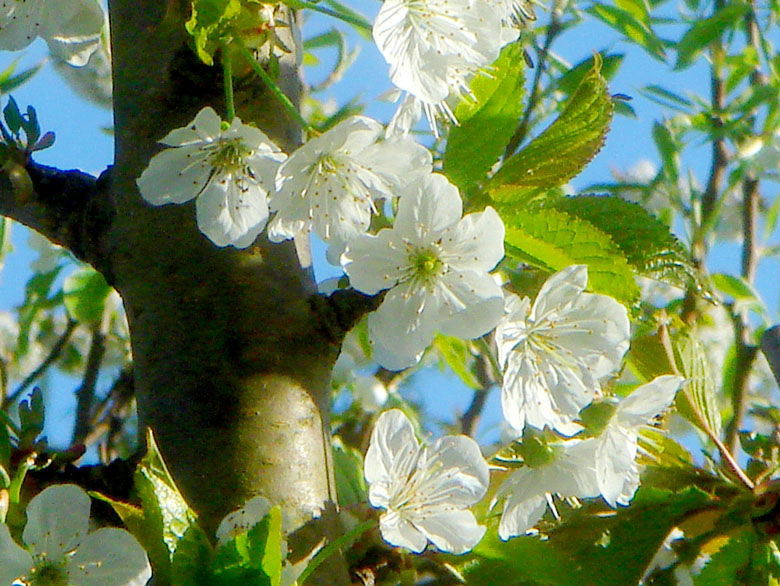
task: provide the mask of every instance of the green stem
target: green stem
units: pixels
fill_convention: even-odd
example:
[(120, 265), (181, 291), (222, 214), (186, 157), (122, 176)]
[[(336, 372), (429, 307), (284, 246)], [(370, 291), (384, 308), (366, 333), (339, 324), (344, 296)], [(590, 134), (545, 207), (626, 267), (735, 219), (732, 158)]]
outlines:
[(238, 38), (232, 39), (242, 57), (244, 57), (253, 70), (267, 86), (272, 93), (286, 110), (290, 116), (300, 124), (302, 128), (308, 132), (313, 132), (314, 130), (302, 116), (296, 107), (257, 61), (252, 54)]
[(342, 547), (350, 543), (367, 531), (376, 526), (376, 521), (372, 519), (356, 526), (345, 534), (325, 546), (311, 561), (298, 578), (298, 583), (302, 585), (311, 574), (328, 558)]
[(371, 24), (362, 19), (350, 15), (345, 13), (341, 13), (305, 0), (285, 0), (285, 4), (295, 9), (310, 9), (321, 13), (341, 20), (366, 31), (372, 33), (372, 28)]
[(223, 46), (221, 53), (221, 60), (223, 68), (223, 74), (226, 108), (227, 120), (230, 124), (235, 117), (235, 108), (233, 84), (232, 63), (231, 55), (229, 53), (226, 46)]

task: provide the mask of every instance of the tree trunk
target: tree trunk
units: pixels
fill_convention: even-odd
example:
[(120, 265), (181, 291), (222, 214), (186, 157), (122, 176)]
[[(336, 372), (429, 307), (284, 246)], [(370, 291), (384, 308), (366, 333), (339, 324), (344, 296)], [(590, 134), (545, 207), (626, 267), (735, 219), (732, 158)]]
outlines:
[[(173, 27), (163, 17), (174, 4), (161, 0), (111, 0), (110, 5), (113, 56), (116, 157), (108, 188), (114, 215), (107, 219), (99, 244), (103, 272), (122, 295), (130, 323), (140, 422), (153, 430), (174, 479), (207, 528), (213, 529), (224, 515), (258, 493), (281, 505), (290, 527), (298, 527), (336, 500), (332, 468), (328, 416), (330, 371), (339, 347), (321, 326), (314, 297), (316, 290), (311, 272), (300, 267), (292, 243), (272, 246), (263, 235), (247, 250), (216, 247), (196, 229), (194, 203), (154, 208), (140, 198), (135, 181), (160, 147), (157, 142), (172, 128), (186, 125), (207, 104), (224, 113), (221, 67), (202, 65), (188, 46), (182, 18)], [(237, 112), (244, 122), (254, 122), (283, 149), (289, 151), (298, 144), (299, 130), (255, 79), (237, 84)], [(295, 50), (281, 61), (280, 87), (296, 102), (301, 91)], [(285, 44), (294, 49), (295, 43), (288, 34)]]

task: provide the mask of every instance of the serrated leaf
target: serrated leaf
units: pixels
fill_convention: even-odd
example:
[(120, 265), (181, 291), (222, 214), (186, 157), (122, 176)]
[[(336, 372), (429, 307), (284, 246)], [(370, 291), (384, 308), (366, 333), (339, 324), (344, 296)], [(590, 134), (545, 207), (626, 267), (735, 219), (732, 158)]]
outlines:
[(632, 338), (631, 345), (626, 357), (629, 365), (636, 376), (643, 382), (648, 382), (659, 376), (667, 374), (674, 374), (674, 369), (670, 362), (663, 345), (657, 334), (636, 336)]
[(164, 568), (170, 571), (174, 555), (180, 541), (191, 527), (196, 524), (196, 515), (190, 508), (178, 490), (166, 467), (151, 430), (149, 430), (147, 436), (147, 453), (139, 464), (135, 474), (135, 485), (142, 503), (144, 514), (144, 522), (147, 526), (146, 531), (153, 535), (157, 543), (163, 542), (167, 552), (167, 556)]
[(443, 162), (444, 173), (463, 190), (484, 179), (491, 168), (499, 159), (515, 131), (519, 119), (523, 112), (524, 76), (523, 47), (518, 44), (510, 44), (504, 48), (496, 62), (491, 66), (490, 75), (477, 75), (470, 85), (471, 96), (464, 98), (456, 108), (454, 113), (459, 124), (450, 128)]
[(555, 201), (552, 206), (587, 221), (603, 232), (609, 235), (625, 256), (629, 264), (635, 268), (638, 274), (685, 288), (698, 282), (697, 273), (690, 256), (679, 241), (670, 233), (668, 227), (648, 212), (640, 205), (615, 196), (586, 195), (582, 196), (563, 198)]
[(699, 573), (693, 574), (693, 582), (695, 586), (730, 586), (741, 583), (740, 577), (743, 569), (750, 561), (754, 543), (756, 540), (756, 536), (752, 529), (745, 528), (728, 537), (727, 541), (716, 550), (707, 552), (709, 560)]
[(461, 380), (468, 387), (474, 389), (481, 389), (482, 387), (468, 368), (468, 363), (473, 357), (467, 346), (466, 342), (460, 339), (448, 336), (437, 334), (434, 343), (444, 361)]
[[(578, 88), (587, 73), (593, 69), (595, 57), (591, 56), (577, 64), (566, 72), (556, 83), (555, 89), (564, 93), (568, 96)], [(618, 53), (614, 54), (605, 54), (601, 53), (600, 57), (602, 61), (602, 68), (601, 73), (607, 80), (611, 79), (617, 72), (625, 56), (626, 55)]]
[(676, 70), (684, 69), (692, 63), (701, 51), (707, 48), (709, 44), (722, 36), (724, 32), (736, 26), (742, 22), (742, 18), (750, 9), (750, 4), (742, 1), (731, 1), (726, 3), (709, 18), (698, 20), (688, 29), (677, 44), (677, 61), (675, 66)]
[(92, 324), (96, 324), (101, 321), (105, 306), (105, 302), (112, 289), (101, 274), (90, 268), (85, 267), (74, 272), (65, 279), (63, 287), (65, 305), (71, 317), (77, 321)]
[(649, 16), (646, 10), (627, 10), (621, 7), (597, 3), (593, 3), (586, 11), (623, 35), (629, 40), (641, 47), (652, 57), (661, 61), (665, 60), (665, 55), (663, 43), (651, 28)]
[[(596, 55), (593, 68), (586, 74), (578, 88), (570, 98), (559, 117), (545, 130), (521, 150), (505, 161), (486, 186), (491, 197), (499, 203), (512, 203), (525, 192), (535, 193), (562, 185), (580, 172), (601, 149), (612, 118), (613, 104), (607, 90), (606, 81), (601, 73), (601, 57)], [(511, 199), (505, 199), (507, 186), (515, 188)]]
[(639, 289), (634, 280), (633, 273), (625, 257), (609, 236), (586, 221), (559, 210), (541, 208), (534, 210), (526, 210), (504, 220), (506, 227), (506, 254), (553, 273), (573, 264), (588, 264), (589, 290), (609, 295), (628, 305), (632, 305), (639, 299)]
[(341, 507), (348, 507), (367, 500), (367, 496), (363, 470), (363, 456), (355, 449), (344, 445), (340, 437), (336, 436), (333, 440), (333, 450), (335, 474), (338, 498)]
[(706, 424), (715, 435), (720, 435), (722, 423), (720, 412), (717, 402), (716, 390), (705, 348), (694, 333), (684, 335), (676, 341), (675, 350), (680, 374), (686, 378), (688, 382), (677, 396), (675, 404), (680, 413), (698, 428), (703, 429), (699, 416), (703, 417)]

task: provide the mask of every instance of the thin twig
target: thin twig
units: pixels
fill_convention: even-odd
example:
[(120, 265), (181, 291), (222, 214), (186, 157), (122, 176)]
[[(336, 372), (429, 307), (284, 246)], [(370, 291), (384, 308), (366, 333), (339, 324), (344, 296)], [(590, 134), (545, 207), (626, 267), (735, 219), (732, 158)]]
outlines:
[(5, 403), (8, 404), (15, 402), (25, 391), (29, 386), (45, 373), (48, 368), (58, 359), (61, 353), (68, 342), (73, 332), (78, 325), (76, 321), (69, 319), (64, 332), (53, 346), (49, 353), (40, 365), (25, 378), (11, 395), (7, 397)]
[(498, 366), (492, 364), (494, 360), (489, 346), (486, 342), (482, 347), (482, 352), (477, 356), (475, 374), (480, 387), (474, 390), (474, 394), (471, 403), (461, 418), (461, 433), (473, 437), (475, 437), (482, 413), (491, 387), (496, 383), (496, 379), (491, 373), (491, 369)]
[(92, 331), (92, 339), (86, 362), (82, 383), (75, 393), (77, 398), (76, 419), (72, 440), (73, 445), (81, 444), (89, 434), (97, 380), (105, 350), (105, 336), (100, 330), (100, 326), (95, 326)]

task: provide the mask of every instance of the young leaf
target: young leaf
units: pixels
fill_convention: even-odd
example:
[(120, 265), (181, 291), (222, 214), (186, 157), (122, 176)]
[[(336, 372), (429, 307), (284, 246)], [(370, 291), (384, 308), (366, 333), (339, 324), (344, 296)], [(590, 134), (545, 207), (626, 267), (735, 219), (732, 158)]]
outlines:
[[(584, 78), (593, 68), (595, 57), (591, 56), (577, 64), (566, 72), (556, 83), (555, 89), (569, 96), (578, 88)], [(625, 56), (624, 54), (618, 53), (613, 54), (599, 54), (602, 61), (602, 75), (608, 80), (612, 78), (617, 72)]]
[(481, 389), (482, 387), (468, 368), (468, 363), (472, 357), (467, 345), (464, 341), (458, 338), (437, 334), (435, 341), (435, 345), (444, 361), (461, 380), (468, 387), (474, 389)]
[(78, 321), (93, 324), (99, 323), (103, 315), (106, 299), (112, 290), (102, 275), (90, 268), (83, 268), (73, 273), (66, 278), (63, 285), (64, 299), (65, 306), (72, 318)]
[(241, 0), (192, 0), (192, 10), (190, 18), (185, 24), (186, 30), (193, 38), (197, 54), (203, 62), (209, 65), (213, 65), (213, 55), (219, 47), (226, 33), (227, 23), (241, 13)]
[(211, 546), (204, 532), (197, 525), (193, 524), (187, 530), (184, 535), (179, 541), (172, 560), (171, 575), (171, 585), (176, 586), (213, 586), (213, 580), (210, 565), (213, 554)]
[(691, 65), (700, 52), (707, 48), (709, 44), (719, 38), (727, 30), (742, 22), (742, 18), (750, 9), (750, 4), (742, 1), (731, 1), (726, 3), (709, 18), (695, 21), (682, 37), (677, 45), (677, 60), (675, 70), (681, 70)]
[(626, 304), (632, 305), (639, 299), (639, 290), (625, 256), (609, 236), (588, 222), (562, 211), (544, 208), (526, 210), (504, 220), (506, 225), (506, 249), (507, 255), (552, 272), (560, 270), (572, 264), (588, 264), (589, 288), (595, 292), (609, 295)]
[(536, 193), (562, 185), (580, 172), (602, 147), (613, 114), (613, 103), (608, 93), (606, 81), (601, 73), (601, 57), (596, 55), (592, 69), (586, 74), (578, 88), (567, 103), (562, 113), (548, 128), (521, 150), (505, 161), (503, 165), (487, 184), (487, 190), (496, 202), (504, 201), (506, 187), (510, 186), (516, 189), (512, 196), (515, 201), (522, 192)]
[(585, 195), (576, 197), (563, 198), (552, 203), (553, 207), (587, 221), (603, 232), (609, 235), (625, 256), (629, 264), (635, 268), (638, 274), (655, 279), (665, 281), (683, 288), (697, 282), (697, 274), (690, 256), (679, 241), (670, 232), (666, 225), (661, 222), (639, 205), (614, 196)]
[(741, 579), (744, 567), (750, 563), (754, 543), (757, 539), (753, 529), (745, 527), (729, 536), (718, 536), (712, 541), (725, 539), (725, 543), (719, 543), (715, 546), (708, 548), (709, 544), (705, 544), (703, 549), (710, 549), (706, 553), (709, 560), (699, 573), (693, 575), (693, 585), (698, 586), (731, 586), (735, 584), (744, 583)]
[(690, 421), (697, 427), (702, 428), (703, 424), (698, 415), (703, 418), (705, 423), (716, 435), (720, 435), (722, 423), (720, 411), (718, 407), (716, 391), (705, 349), (695, 334), (687, 334), (677, 341), (675, 351), (677, 355), (680, 373), (689, 381), (677, 396), (675, 403), (681, 415)]
[(196, 515), (189, 507), (173, 482), (150, 430), (147, 436), (147, 453), (139, 464), (135, 474), (135, 485), (142, 502), (144, 514), (144, 521), (150, 534), (154, 535), (157, 542), (162, 542), (168, 554), (163, 567), (169, 571), (179, 543), (191, 527), (196, 524)]
[[(636, 10), (636, 3), (628, 11), (619, 6), (611, 6), (595, 2), (586, 11), (625, 36), (629, 40), (641, 47), (653, 58), (664, 61), (665, 57), (663, 42), (659, 39), (650, 26), (650, 16), (644, 5), (641, 10)], [(624, 2), (620, 3), (629, 4)]]
[(492, 166), (497, 162), (513, 134), (524, 107), (522, 97), (524, 93), (524, 72), (523, 47), (517, 43), (506, 46), (490, 70), (490, 75), (477, 75), (470, 85), (471, 95), (464, 98), (455, 110), (455, 116), (460, 125), (450, 128), (443, 164), (444, 173), (463, 190), (469, 186), (484, 179)]
[(334, 465), (338, 498), (340, 506), (346, 507), (367, 501), (367, 496), (363, 470), (363, 457), (358, 451), (344, 444), (339, 436), (335, 436), (333, 440), (333, 447)]

